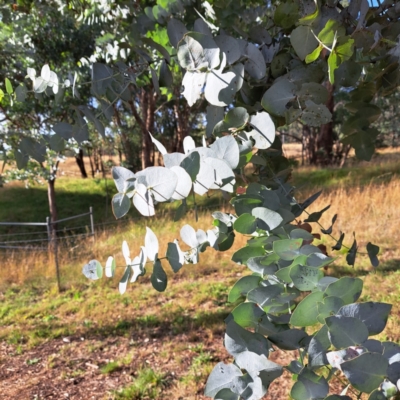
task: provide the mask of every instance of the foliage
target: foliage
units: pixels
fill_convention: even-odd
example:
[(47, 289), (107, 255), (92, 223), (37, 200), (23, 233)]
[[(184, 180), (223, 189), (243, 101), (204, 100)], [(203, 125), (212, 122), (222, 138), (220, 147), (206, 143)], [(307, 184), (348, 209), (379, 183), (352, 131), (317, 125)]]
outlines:
[[(357, 278), (324, 276), (323, 268), (334, 260), (315, 244), (310, 223), (317, 223), (329, 206), (309, 215), (306, 210), (318, 197), (318, 193), (301, 203), (296, 201), (293, 187), (288, 183), (290, 168), (282, 153), (279, 138), (275, 136), (275, 128), (299, 120), (311, 127), (329, 123), (332, 116), (326, 105), (327, 95), (324, 83), (328, 82), (349, 93), (348, 109), (352, 115), (342, 125), (341, 142), (354, 147), (358, 158), (369, 161), (374, 153), (374, 142), (379, 132), (370, 126), (380, 114), (379, 107), (370, 104), (376, 94), (387, 95), (396, 89), (399, 82), (397, 33), (398, 9), (390, 1), (371, 9), (367, 1), (351, 2), (348, 6), (336, 1), (298, 2), (289, 0), (268, 2), (263, 8), (245, 0), (232, 5), (203, 3), (205, 16), (193, 21), (192, 2), (164, 2), (135, 13), (137, 22), (132, 29), (133, 49), (145, 63), (128, 64), (119, 61), (112, 66), (96, 62), (92, 68), (92, 87), (105, 115), (116, 102), (131, 102), (129, 91), (142, 86), (151, 79), (153, 89), (160, 92), (160, 82), (171, 83), (169, 64), (178, 65), (185, 71), (182, 79), (183, 95), (191, 106), (204, 96), (207, 103), (207, 130), (209, 141), (198, 147), (189, 135), (183, 142), (183, 152), (168, 153), (166, 147), (156, 139), (150, 138), (164, 158), (164, 167), (148, 167), (136, 173), (122, 167), (113, 168), (113, 176), (118, 192), (112, 200), (115, 217), (125, 216), (132, 203), (143, 216), (154, 216), (156, 203), (178, 200), (183, 202), (175, 214), (178, 220), (187, 210), (186, 198), (193, 192), (202, 195), (213, 189), (237, 194), (230, 200), (236, 214), (214, 212), (214, 228), (204, 232), (185, 224), (180, 231), (181, 239), (189, 248), (183, 251), (177, 241), (169, 243), (165, 257), (161, 257), (158, 239), (149, 227), (139, 254), (133, 258), (126, 242), (121, 246), (126, 266), (118, 288), (125, 293), (128, 284), (146, 273), (147, 260), (153, 264), (151, 283), (158, 292), (166, 291), (167, 277), (161, 259), (167, 259), (173, 271), (178, 272), (184, 264), (196, 264), (207, 245), (223, 252), (231, 247), (237, 232), (250, 236), (247, 245), (234, 253), (231, 260), (249, 267), (252, 274), (239, 280), (232, 289), (229, 298), (236, 306), (226, 320), (225, 347), (235, 360), (232, 364), (219, 363), (208, 378), (205, 395), (218, 399), (258, 399), (264, 396), (271, 382), (282, 374), (283, 367), (268, 360), (272, 345), (285, 350), (298, 350), (301, 357), (285, 367), (297, 378), (290, 395), (295, 399), (346, 398), (345, 394), (338, 396), (328, 396), (330, 379), (337, 370), (342, 370), (358, 397), (363, 393), (371, 393), (370, 398), (387, 398), (397, 391), (399, 346), (391, 342), (382, 343), (369, 337), (380, 333), (384, 328), (391, 308), (390, 304), (372, 302), (356, 303), (362, 292), (362, 281)], [(80, 141), (87, 129), (83, 116), (77, 113), (77, 124), (59, 124), (54, 127), (57, 133)], [(36, 93), (55, 87), (50, 69), (44, 66), (40, 78), (30, 74)], [(249, 162), (254, 166), (254, 178), (244, 187), (235, 188), (236, 178)], [(99, 261), (92, 260), (82, 268), (86, 277), (96, 280), (103, 276), (103, 268)], [(80, 110), (101, 134), (105, 127), (98, 118), (84, 109)], [(349, 265), (354, 265), (358, 248), (355, 237), (345, 259)], [(369, 243), (366, 249), (375, 268), (379, 248)], [(105, 267), (105, 276), (112, 277), (115, 273), (115, 260), (110, 256)], [(343, 234), (332, 250), (341, 250), (344, 238)], [(149, 56), (150, 48), (161, 54), (162, 58)], [(148, 37), (155, 31), (157, 39), (164, 38), (162, 44)], [(303, 224), (297, 222), (304, 212), (308, 215)], [(330, 234), (332, 227), (321, 229), (324, 234)], [(6, 92), (13, 99), (12, 88)], [(160, 65), (158, 74), (153, 65)]]

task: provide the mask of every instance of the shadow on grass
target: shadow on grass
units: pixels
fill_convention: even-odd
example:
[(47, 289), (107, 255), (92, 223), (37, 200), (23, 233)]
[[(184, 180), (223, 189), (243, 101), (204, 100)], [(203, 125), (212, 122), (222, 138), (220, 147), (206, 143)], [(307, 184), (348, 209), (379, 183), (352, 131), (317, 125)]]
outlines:
[(331, 267), (329, 275), (340, 278), (345, 276), (356, 277), (360, 277), (375, 273), (390, 272), (395, 272), (400, 270), (400, 259), (391, 259), (393, 260), (388, 260), (381, 262), (379, 266), (375, 269), (372, 267), (368, 269), (358, 268), (357, 267), (353, 268), (348, 266), (335, 266)]
[(164, 317), (160, 317), (152, 315), (129, 319), (124, 319), (119, 321), (115, 324), (104, 325), (100, 327), (92, 327), (85, 330), (85, 337), (93, 339), (99, 337), (104, 338), (108, 337), (123, 336), (129, 335), (135, 337), (144, 335), (150, 338), (163, 338), (168, 336), (172, 336), (184, 333), (196, 332), (202, 328), (212, 329), (214, 333), (221, 332), (224, 327), (224, 321), (230, 312), (223, 310), (219, 310), (214, 312), (203, 312), (198, 314), (194, 317), (189, 315), (182, 315), (182, 311), (170, 312)]

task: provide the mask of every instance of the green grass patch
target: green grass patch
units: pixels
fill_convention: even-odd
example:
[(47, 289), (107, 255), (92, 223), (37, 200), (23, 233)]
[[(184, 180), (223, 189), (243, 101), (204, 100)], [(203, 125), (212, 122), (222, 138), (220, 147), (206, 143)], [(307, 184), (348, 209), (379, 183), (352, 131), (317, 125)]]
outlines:
[(152, 399), (156, 399), (166, 385), (167, 381), (164, 374), (155, 371), (151, 368), (141, 368), (137, 373), (137, 375), (134, 380), (133, 384), (115, 393), (115, 399), (120, 400), (140, 400), (146, 398)]

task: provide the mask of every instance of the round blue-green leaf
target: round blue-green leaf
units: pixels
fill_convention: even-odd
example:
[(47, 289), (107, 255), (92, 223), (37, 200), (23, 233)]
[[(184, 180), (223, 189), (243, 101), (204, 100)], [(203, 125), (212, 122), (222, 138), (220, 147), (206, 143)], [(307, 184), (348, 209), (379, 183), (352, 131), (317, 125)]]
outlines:
[(240, 377), (243, 375), (240, 369), (236, 366), (232, 364), (226, 364), (221, 362), (216, 365), (211, 373), (208, 378), (205, 389), (205, 395), (213, 398), (224, 389), (228, 389), (232, 386), (232, 382), (236, 377)]
[(234, 393), (229, 389), (226, 388), (221, 390), (215, 395), (214, 400), (240, 400), (238, 395)]
[(298, 304), (291, 317), (290, 322), (292, 325), (302, 327), (311, 326), (317, 323), (318, 311), (317, 307), (318, 303), (322, 301), (323, 297), (323, 293), (319, 291), (310, 294), (306, 297)]
[(308, 337), (307, 333), (302, 330), (296, 329), (289, 329), (280, 332), (275, 335), (270, 335), (268, 338), (269, 340), (281, 349), (286, 350), (295, 350), (299, 348), (304, 346), (303, 341)]
[(306, 400), (323, 399), (327, 395), (329, 391), (329, 387), (327, 382), (325, 378), (316, 374), (312, 371), (306, 368), (305, 367), (298, 376), (297, 382), (293, 386), (290, 395), (295, 400)]
[(275, 303), (275, 298), (281, 294), (284, 290), (283, 285), (271, 285), (267, 286), (261, 286), (257, 287), (250, 291), (247, 296), (248, 300), (258, 304), (261, 308), (267, 307), (271, 305), (271, 303)]
[[(114, 180), (117, 189), (119, 193), (124, 193), (126, 190), (126, 181), (129, 179), (133, 179), (135, 178), (135, 174), (131, 171), (126, 168), (122, 167), (113, 167), (112, 170), (112, 176)], [(55, 126), (53, 129), (58, 133), (62, 134), (61, 131), (65, 128), (59, 128)]]
[(161, 292), (165, 291), (165, 290), (167, 286), (167, 280), (168, 282), (167, 276), (163, 268), (162, 267), (161, 262), (158, 258), (154, 263), (153, 270), (153, 272), (151, 276), (151, 282), (153, 286), (157, 291)]
[(224, 342), (225, 347), (230, 354), (234, 357), (246, 351), (249, 351), (253, 353), (267, 357), (269, 356), (269, 347), (268, 340), (262, 335), (258, 333), (254, 333), (247, 330), (238, 325), (233, 319), (227, 324)]
[(324, 276), (323, 272), (318, 269), (313, 268), (299, 264), (292, 267), (289, 274), (291, 279), (293, 283), (296, 288), (302, 291), (309, 291), (314, 290), (317, 286), (319, 280)]
[(130, 200), (128, 196), (126, 194), (122, 193), (118, 193), (113, 196), (112, 201), (112, 208), (114, 215), (117, 219), (122, 217), (127, 214), (130, 208)]
[(392, 307), (392, 304), (373, 302), (365, 302), (361, 303), (350, 304), (345, 306), (340, 309), (338, 314), (344, 316), (357, 318), (361, 320), (367, 327), (370, 335), (375, 335), (381, 333), (385, 327)]
[(269, 209), (265, 207), (256, 207), (251, 210), (252, 215), (262, 221), (266, 226), (261, 227), (268, 230), (270, 231), (278, 227), (283, 221), (283, 219), (281, 215), (277, 212)]
[(169, 40), (172, 46), (176, 48), (179, 42), (187, 32), (187, 29), (184, 24), (180, 21), (176, 19), (173, 18), (168, 21), (167, 28), (167, 32)]
[(234, 253), (231, 260), (239, 264), (247, 264), (247, 260), (250, 258), (264, 255), (265, 253), (265, 249), (261, 247), (253, 247), (247, 246), (240, 249)]
[(181, 161), (180, 166), (188, 173), (192, 180), (193, 181), (195, 181), (200, 169), (200, 154), (196, 151), (194, 151), (189, 154)]
[(325, 319), (325, 322), (328, 328), (328, 332), (329, 338), (333, 346), (338, 349), (345, 348), (351, 346), (356, 346), (361, 344), (368, 339), (368, 330), (365, 324), (360, 320), (356, 318), (350, 317), (346, 317), (340, 315), (336, 316), (332, 316)]
[(178, 181), (178, 177), (174, 172), (167, 168), (163, 167), (156, 166), (154, 167), (149, 167), (137, 174), (137, 182), (146, 185), (147, 189), (151, 192), (155, 200), (159, 202), (164, 202), (171, 199), (177, 186)]
[(101, 265), (99, 261), (95, 260), (92, 260), (85, 264), (82, 270), (83, 274), (89, 279), (94, 280), (100, 279), (101, 278), (103, 274), (103, 270)]
[(230, 291), (228, 297), (228, 301), (232, 303), (243, 297), (243, 300), (247, 293), (257, 287), (262, 277), (254, 275), (249, 275), (251, 276), (246, 276), (239, 279), (234, 285)]
[(217, 158), (224, 161), (228, 164), (231, 169), (235, 169), (238, 165), (239, 161), (239, 148), (238, 144), (232, 135), (228, 135), (217, 139), (210, 147), (215, 153)]
[(131, 266), (128, 265), (125, 269), (124, 273), (119, 283), (119, 290), (120, 294), (124, 294), (126, 290), (132, 271), (132, 270)]
[(284, 239), (282, 240), (277, 240), (273, 242), (273, 250), (281, 259), (290, 261), (295, 259), (300, 253), (299, 249), (304, 241), (301, 239)]
[(345, 362), (341, 364), (342, 370), (354, 388), (362, 392), (369, 393), (378, 388), (384, 379), (385, 378), (388, 366), (388, 362), (385, 357), (377, 353), (364, 353), (359, 356), (351, 360)]
[(294, 84), (287, 79), (281, 79), (275, 83), (267, 90), (263, 96), (261, 103), (265, 110), (272, 114), (279, 116), (284, 116), (287, 110), (286, 105), (296, 97), (294, 93), (296, 88)]
[(325, 293), (326, 296), (334, 296), (339, 297), (343, 300), (345, 304), (349, 304), (355, 302), (361, 296), (363, 285), (363, 281), (359, 278), (343, 277), (338, 280), (332, 283), (326, 288)]

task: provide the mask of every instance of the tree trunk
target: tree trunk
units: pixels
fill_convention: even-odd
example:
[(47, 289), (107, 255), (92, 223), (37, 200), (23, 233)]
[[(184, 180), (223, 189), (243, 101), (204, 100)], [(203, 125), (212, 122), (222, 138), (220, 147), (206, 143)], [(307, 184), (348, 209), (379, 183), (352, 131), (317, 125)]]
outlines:
[(92, 156), (88, 147), (87, 151), (89, 159), (91, 170), (91, 174), (93, 179), (95, 175), (94, 165), (93, 164)]
[[(125, 159), (129, 166), (133, 167), (136, 163), (135, 157), (131, 142), (129, 137), (126, 133), (125, 128), (122, 123), (119, 112), (116, 106), (114, 104), (114, 116), (115, 114), (117, 124), (119, 128), (119, 132), (121, 137), (121, 142), (125, 156)], [(122, 159), (120, 156), (120, 161), (121, 163)]]
[[(55, 183), (56, 179), (54, 178), (48, 180), (48, 199), (51, 222), (57, 221), (58, 215), (57, 216), (57, 211), (55, 193)], [(57, 228), (56, 225), (52, 224), (51, 226), (52, 236), (55, 237)]]
[(83, 178), (87, 178), (88, 176), (85, 168), (83, 154), (83, 150), (81, 149), (79, 149), (79, 151), (77, 155), (75, 156), (76, 162), (78, 166), (81, 173), (81, 177)]
[(152, 133), (154, 132), (154, 122), (155, 100), (155, 96), (153, 88), (149, 90), (142, 89), (140, 95), (140, 103), (142, 118), (143, 123), (141, 124), (142, 134), (142, 169), (146, 168), (153, 165), (154, 163), (152, 159), (153, 144), (150, 137), (149, 132)]
[(176, 123), (176, 139), (173, 148), (173, 152), (183, 152), (183, 142), (184, 138), (188, 135), (189, 127), (189, 119), (190, 111), (189, 107), (186, 102), (183, 107), (179, 107), (180, 101), (179, 93), (176, 93), (177, 97), (176, 101), (173, 107)]
[(334, 102), (334, 85), (327, 81), (326, 85), (329, 95), (326, 105), (328, 109), (332, 115), (332, 121), (327, 124), (322, 125), (318, 134), (316, 144), (318, 150), (322, 150), (322, 155), (318, 159), (318, 164), (328, 165), (332, 164), (334, 160), (334, 153), (333, 149), (334, 145), (334, 135), (333, 128), (334, 120), (333, 122)]

